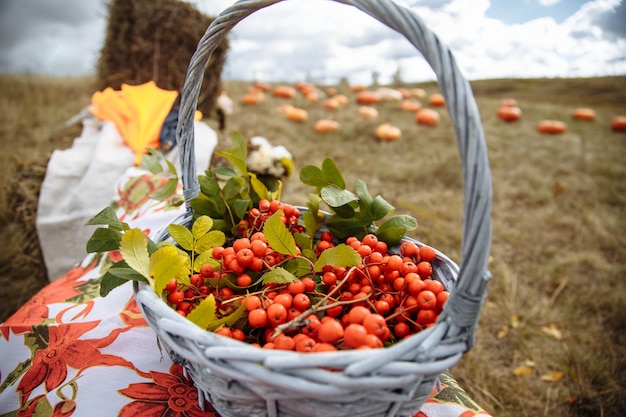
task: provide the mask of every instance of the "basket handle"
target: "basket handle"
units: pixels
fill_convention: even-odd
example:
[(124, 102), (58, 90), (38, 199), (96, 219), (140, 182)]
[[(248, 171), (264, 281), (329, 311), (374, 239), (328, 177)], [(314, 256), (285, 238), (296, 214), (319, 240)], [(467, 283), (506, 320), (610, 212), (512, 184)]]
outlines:
[[(364, 12), (401, 34), (421, 52), (434, 71), (454, 126), (457, 143), (461, 158), (464, 187), (463, 228), (461, 248), (461, 265), (455, 291), (472, 299), (471, 304), (475, 304), (475, 299), (484, 297), (490, 276), (487, 267), (491, 236), (491, 204), (492, 200), (491, 177), (484, 134), (478, 109), (470, 85), (460, 72), (450, 51), (413, 11), (390, 0), (332, 0), (347, 5), (351, 5)], [(184, 197), (190, 212), (189, 201), (198, 195), (200, 189), (196, 172), (194, 152), (194, 116), (205, 69), (212, 54), (229, 31), (239, 22), (254, 12), (284, 0), (240, 0), (221, 12), (208, 27), (191, 59), (182, 92), (179, 122), (177, 128)], [(470, 315), (478, 316), (478, 311), (473, 311)]]

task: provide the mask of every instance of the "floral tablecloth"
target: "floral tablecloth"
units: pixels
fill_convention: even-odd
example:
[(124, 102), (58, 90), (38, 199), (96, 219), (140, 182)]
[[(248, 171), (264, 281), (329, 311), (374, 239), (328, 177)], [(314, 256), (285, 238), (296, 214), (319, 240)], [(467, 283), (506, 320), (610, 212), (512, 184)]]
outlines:
[[(0, 412), (2, 416), (218, 416), (207, 403), (203, 412), (199, 406), (197, 392), (180, 365), (174, 364), (167, 355), (159, 350), (155, 333), (147, 326), (134, 300), (131, 282), (116, 288), (105, 298), (99, 297), (99, 284), (103, 270), (116, 258), (116, 252), (86, 256), (80, 264), (44, 288), (0, 326)], [(174, 204), (180, 194), (161, 202), (150, 199), (147, 194), (162, 186), (163, 179), (140, 169), (130, 168), (118, 183), (118, 197), (113, 203), (120, 219), (151, 234), (164, 227), (182, 212), (183, 208)], [(441, 387), (436, 389), (416, 417), (465, 417), (488, 414), (470, 398), (449, 374), (443, 374)]]

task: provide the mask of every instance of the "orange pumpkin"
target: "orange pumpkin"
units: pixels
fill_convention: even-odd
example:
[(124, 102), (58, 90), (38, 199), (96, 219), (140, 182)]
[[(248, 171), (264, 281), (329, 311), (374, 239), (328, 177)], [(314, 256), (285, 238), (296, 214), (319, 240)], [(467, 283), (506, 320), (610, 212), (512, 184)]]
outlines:
[(376, 119), (378, 116), (378, 111), (375, 107), (369, 106), (360, 106), (358, 110), (358, 114), (363, 118), (368, 119)]
[(293, 98), (296, 94), (296, 92), (295, 88), (288, 86), (282, 85), (280, 86), (276, 86), (273, 91), (273, 96), (275, 97), (289, 99)]
[(394, 141), (400, 138), (402, 133), (399, 127), (386, 123), (378, 126), (375, 133), (376, 137), (379, 141)]
[(429, 105), (437, 107), (441, 107), (445, 106), (445, 100), (442, 94), (436, 93), (429, 95)]
[(412, 99), (406, 99), (400, 102), (400, 110), (408, 112), (412, 112), (414, 113), (420, 110), (421, 108), (421, 104), (419, 101)]
[(520, 118), (522, 113), (520, 108), (516, 106), (500, 106), (497, 112), (498, 117), (502, 120), (506, 122), (511, 122), (516, 121)]
[(295, 107), (291, 107), (286, 110), (285, 114), (286, 118), (293, 121), (302, 122), (306, 121), (308, 118), (308, 114), (306, 110), (299, 108)]
[(611, 126), (612, 130), (618, 132), (626, 132), (626, 116), (618, 115), (613, 118)]
[(365, 86), (364, 85), (356, 84), (357, 85), (352, 85), (350, 88), (352, 92), (359, 92), (365, 90)]
[(349, 100), (346, 95), (340, 94), (337, 95), (332, 98), (337, 101), (341, 107), (342, 106), (347, 105), (349, 102)]
[(321, 119), (316, 122), (314, 126), (314, 130), (318, 133), (325, 133), (334, 132), (338, 130), (340, 126), (338, 122), (334, 120), (326, 119)]
[(270, 86), (268, 83), (262, 82), (257, 82), (254, 84), (254, 88), (259, 89), (257, 90), (265, 91), (265, 92), (269, 91), (271, 87)]
[(264, 98), (264, 96), (262, 92), (249, 92), (245, 94), (244, 94), (241, 99), (241, 103), (245, 105), (258, 105)]
[(588, 121), (592, 121), (595, 120), (596, 114), (594, 110), (589, 108), (576, 108), (571, 116), (575, 119)]
[(335, 110), (340, 107), (340, 102), (334, 98), (331, 98), (324, 100), (322, 103), (323, 108), (331, 110)]
[(506, 99), (502, 99), (500, 103), (500, 106), (512, 107), (516, 107), (518, 105), (517, 102), (514, 98), (504, 98)]
[(417, 124), (421, 125), (430, 126), (435, 126), (439, 124), (440, 120), (440, 116), (438, 112), (433, 109), (426, 108), (419, 110), (416, 114), (415, 118)]
[(564, 122), (556, 120), (543, 120), (538, 124), (537, 129), (540, 133), (549, 134), (561, 134), (567, 131), (567, 126)]
[(335, 96), (337, 93), (337, 89), (333, 87), (327, 87), (325, 91), (326, 95), (329, 97)]
[(361, 104), (368, 105), (376, 104), (380, 102), (380, 98), (379, 95), (374, 92), (366, 90), (362, 90), (364, 91), (360, 91), (357, 95), (357, 103)]

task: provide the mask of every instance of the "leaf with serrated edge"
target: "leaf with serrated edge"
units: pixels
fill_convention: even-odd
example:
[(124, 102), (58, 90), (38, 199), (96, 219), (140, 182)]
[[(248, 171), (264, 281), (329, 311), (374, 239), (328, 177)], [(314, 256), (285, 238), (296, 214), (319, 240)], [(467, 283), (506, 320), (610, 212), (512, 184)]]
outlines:
[(283, 213), (283, 210), (279, 210), (270, 216), (265, 223), (263, 230), (268, 243), (276, 252), (285, 255), (297, 255), (296, 241), (293, 236), (282, 222), (280, 217)]
[(209, 325), (218, 321), (218, 317), (216, 315), (216, 302), (214, 296), (210, 293), (206, 298), (195, 307), (186, 317), (189, 320), (197, 325), (203, 329), (208, 329)]
[(201, 267), (205, 264), (209, 264), (213, 266), (215, 270), (219, 270), (221, 266), (220, 262), (212, 257), (212, 250), (208, 250), (200, 253), (194, 260), (194, 264), (193, 268), (195, 272), (199, 272)]
[(297, 279), (297, 277), (283, 268), (277, 267), (279, 268), (274, 268), (269, 271), (263, 275), (263, 285), (270, 284), (286, 284), (291, 282)]
[(170, 235), (176, 242), (180, 246), (184, 249), (189, 251), (193, 250), (193, 236), (191, 231), (186, 227), (181, 225), (175, 224), (169, 224), (168, 227), (168, 231)]
[(315, 263), (315, 271), (319, 272), (327, 265), (332, 265), (338, 267), (349, 267), (357, 265), (362, 261), (362, 259), (358, 252), (351, 247), (345, 244), (340, 244), (332, 248), (323, 251)]
[(120, 243), (120, 252), (123, 258), (130, 267), (138, 272), (151, 281), (150, 272), (150, 261), (147, 246), (147, 237), (140, 229), (131, 229), (122, 236)]
[(195, 252), (200, 253), (204, 252), (218, 246), (223, 246), (226, 241), (226, 235), (222, 231), (216, 230), (212, 230), (207, 233), (203, 236), (198, 239), (195, 244)]
[(181, 256), (177, 248), (172, 246), (165, 246), (158, 249), (150, 258), (150, 270), (154, 280), (154, 291), (159, 295), (161, 295), (165, 287), (170, 280), (180, 275), (189, 275), (189, 270), (186, 266), (186, 256)]
[(197, 240), (203, 236), (210, 231), (213, 225), (213, 220), (208, 216), (203, 215), (197, 218), (194, 222), (191, 229), (193, 238)]

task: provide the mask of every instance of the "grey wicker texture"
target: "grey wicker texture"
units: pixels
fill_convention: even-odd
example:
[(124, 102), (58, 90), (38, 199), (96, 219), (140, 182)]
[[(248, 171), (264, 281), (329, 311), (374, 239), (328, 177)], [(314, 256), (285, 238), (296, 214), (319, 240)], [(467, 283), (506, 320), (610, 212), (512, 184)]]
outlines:
[[(458, 69), (451, 53), (412, 11), (389, 0), (334, 0), (356, 7), (405, 36), (424, 56), (435, 72), (453, 124), (461, 158), (464, 184), (464, 212), (460, 268), (438, 250), (433, 266), (435, 278), (441, 280), (452, 294), (435, 325), (387, 348), (381, 349), (310, 353), (261, 349), (200, 329), (167, 306), (147, 285), (135, 284), (136, 299), (145, 317), (174, 361), (182, 363), (191, 375), (199, 391), (201, 404), (206, 398), (222, 416), (295, 416), (413, 416), (430, 394), (440, 374), (454, 365), (473, 345), (475, 332), (490, 276), (487, 267), (491, 235), (491, 178), (485, 141), (478, 110), (470, 86)], [(191, 60), (183, 90), (178, 130), (184, 197), (188, 202), (200, 193), (193, 153), (193, 119), (204, 69), (213, 51), (230, 29), (251, 13), (280, 1), (241, 0), (222, 12), (208, 28)], [(175, 222), (189, 227), (192, 219), (191, 207), (187, 204), (188, 211)], [(163, 230), (157, 240), (168, 239), (167, 232)]]

